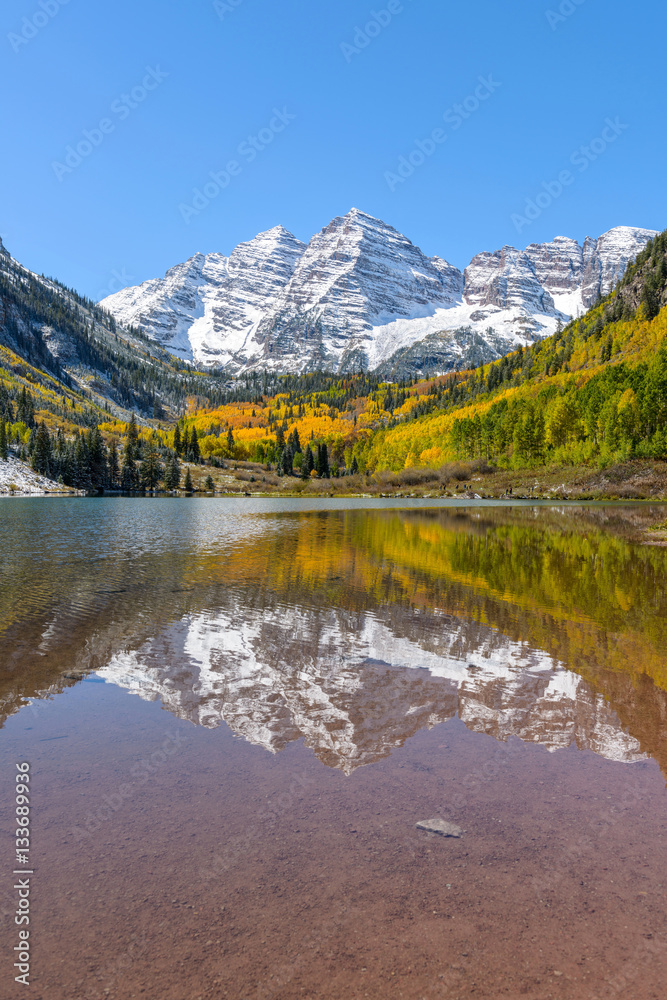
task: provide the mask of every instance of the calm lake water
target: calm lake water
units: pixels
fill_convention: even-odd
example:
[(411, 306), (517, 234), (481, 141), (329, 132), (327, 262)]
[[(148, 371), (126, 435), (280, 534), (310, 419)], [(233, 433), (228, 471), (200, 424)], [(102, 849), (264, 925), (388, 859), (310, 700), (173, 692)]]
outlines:
[[(0, 798), (4, 816), (12, 816), (16, 762), (31, 764), (31, 996), (37, 1000), (210, 1000), (527, 998), (531, 1000), (664, 1000), (667, 969), (667, 549), (639, 544), (637, 530), (665, 518), (664, 509), (579, 506), (345, 502), (222, 500), (10, 500), (0, 504)], [(14, 830), (4, 823), (4, 845), (2, 998), (29, 995), (14, 979)], [(434, 816), (459, 826), (463, 835), (446, 839), (415, 828)]]

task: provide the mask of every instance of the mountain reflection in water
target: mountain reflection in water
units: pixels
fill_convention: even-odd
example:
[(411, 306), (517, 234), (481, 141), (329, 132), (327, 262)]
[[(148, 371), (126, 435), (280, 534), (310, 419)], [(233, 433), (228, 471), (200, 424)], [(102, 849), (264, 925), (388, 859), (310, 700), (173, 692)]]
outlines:
[[(18, 502), (13, 510), (15, 546), (0, 557), (3, 580), (12, 584), (1, 596), (2, 695), (5, 716), (30, 698), (48, 696), (69, 684), (62, 672), (95, 670), (105, 679), (147, 699), (160, 699), (167, 710), (202, 727), (225, 723), (239, 735), (274, 752), (302, 737), (322, 762), (348, 772), (381, 758), (421, 729), (458, 715), (468, 728), (506, 741), (510, 735), (554, 749), (575, 745), (621, 762), (653, 755), (666, 771), (667, 681), (667, 550), (638, 545), (616, 529), (614, 508), (453, 508), (285, 510), (282, 505), (110, 500), (87, 506), (88, 533), (82, 539), (71, 501), (50, 501), (55, 527)], [(40, 544), (41, 533), (59, 530), (57, 545)], [(632, 516), (651, 519), (650, 509)]]
[(488, 628), (447, 616), (425, 624), (424, 616), (406, 613), (399, 634), (391, 615), (385, 619), (381, 612), (352, 617), (335, 609), (310, 610), (279, 605), (251, 615), (241, 596), (230, 608), (190, 618), (130, 653), (117, 655), (100, 673), (103, 678), (147, 699), (159, 699), (172, 714), (211, 728), (223, 721), (248, 740), (275, 752), (301, 736), (322, 761), (350, 773), (355, 767), (378, 760), (414, 733), (458, 714), (468, 728), (505, 740), (512, 735), (556, 749), (573, 744), (616, 760), (631, 761), (642, 757), (638, 740), (624, 733), (615, 711), (580, 678), (546, 655), (515, 642)]

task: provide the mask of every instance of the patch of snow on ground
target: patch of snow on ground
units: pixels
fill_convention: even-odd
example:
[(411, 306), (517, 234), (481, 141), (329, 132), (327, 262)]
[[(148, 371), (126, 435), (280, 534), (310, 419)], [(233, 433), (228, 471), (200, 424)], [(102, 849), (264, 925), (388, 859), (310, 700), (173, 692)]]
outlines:
[(69, 488), (36, 473), (26, 464), (11, 456), (6, 461), (0, 460), (0, 496), (21, 495), (42, 495), (55, 492), (60, 493), (67, 493), (72, 492)]

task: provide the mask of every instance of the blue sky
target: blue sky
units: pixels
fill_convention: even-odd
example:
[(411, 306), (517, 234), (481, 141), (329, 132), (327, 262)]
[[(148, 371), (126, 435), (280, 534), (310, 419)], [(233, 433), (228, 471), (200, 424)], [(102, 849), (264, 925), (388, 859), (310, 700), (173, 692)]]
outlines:
[(664, 89), (665, 6), (654, 0), (630, 7), (616, 0), (469, 0), (464, 4), (416, 0), (170, 0), (117, 0), (112, 4), (67, 0), (5, 0), (0, 13), (3, 76), (0, 234), (13, 255), (38, 272), (54, 275), (92, 297), (156, 276), (198, 251), (229, 253), (237, 243), (280, 223), (304, 240), (355, 205), (397, 227), (428, 254), (439, 254), (462, 268), (479, 250), (544, 241), (557, 235), (596, 236), (615, 225), (667, 227), (667, 136)]

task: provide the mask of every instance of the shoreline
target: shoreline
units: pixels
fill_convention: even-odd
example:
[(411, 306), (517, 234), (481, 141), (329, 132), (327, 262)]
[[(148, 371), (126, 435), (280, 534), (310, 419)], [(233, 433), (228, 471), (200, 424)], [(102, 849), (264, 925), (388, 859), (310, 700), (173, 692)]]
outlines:
[[(667, 462), (635, 459), (604, 469), (581, 466), (510, 470), (491, 467), (480, 461), (432, 469), (408, 469), (397, 472), (386, 471), (327, 479), (279, 476), (271, 469), (256, 463), (240, 462), (224, 467), (183, 463), (182, 472), (190, 471), (193, 489), (138, 491), (107, 490), (102, 493), (87, 493), (37, 475), (28, 466), (13, 459), (10, 466), (16, 482), (0, 482), (0, 498), (53, 497), (109, 497), (252, 498), (319, 499), (464, 500), (579, 502), (600, 502), (645, 504), (667, 503)], [(214, 480), (214, 492), (204, 487), (208, 475)]]

